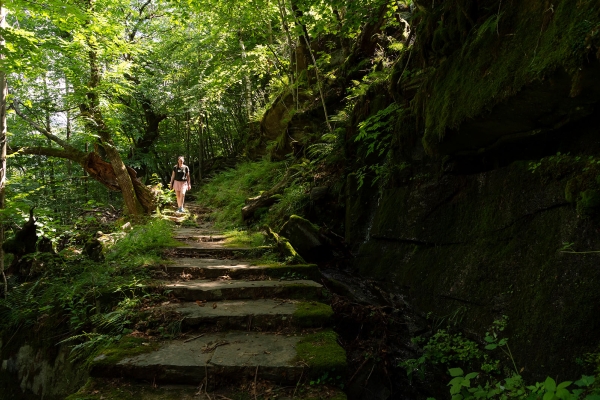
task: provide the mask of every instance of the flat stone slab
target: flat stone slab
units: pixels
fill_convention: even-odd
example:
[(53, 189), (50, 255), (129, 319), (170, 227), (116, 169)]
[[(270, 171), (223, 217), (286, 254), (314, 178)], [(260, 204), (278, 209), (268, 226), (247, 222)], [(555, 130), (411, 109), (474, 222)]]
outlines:
[(224, 245), (223, 242), (200, 242), (196, 243), (188, 243), (184, 246), (173, 247), (166, 250), (168, 256), (181, 257), (194, 257), (227, 258), (251, 257), (256, 258), (265, 252), (272, 249), (272, 247), (264, 246), (254, 248), (248, 247), (229, 247)]
[(223, 317), (245, 317), (252, 315), (291, 316), (297, 309), (298, 300), (285, 301), (281, 301), (269, 299), (263, 299), (259, 300), (227, 300), (216, 303), (217, 307), (213, 308), (210, 304), (201, 308), (197, 303), (183, 303), (166, 306), (169, 311), (175, 311), (182, 314), (186, 319), (193, 320), (204, 320)]
[(273, 330), (292, 325), (294, 321), (293, 317), (298, 307), (298, 301), (279, 301), (268, 299), (261, 300), (228, 300), (217, 302), (215, 307), (210, 303), (203, 303), (201, 307), (196, 303), (183, 303), (165, 306), (164, 309), (177, 312), (183, 316), (182, 326), (195, 328), (210, 325), (216, 325), (220, 328), (250, 330), (258, 328), (262, 330)]
[(192, 242), (224, 242), (227, 238), (227, 236), (219, 234), (201, 233), (199, 232), (195, 234), (188, 233), (184, 232), (176, 231), (174, 234), (174, 238), (178, 240), (184, 240)]
[(181, 340), (166, 343), (155, 351), (125, 358), (111, 365), (99, 364), (92, 367), (91, 376), (119, 376), (132, 379), (172, 383), (199, 384), (208, 377), (209, 384), (226, 381), (230, 378), (238, 379), (254, 377), (258, 366), (258, 378), (271, 380), (275, 382), (293, 383), (297, 381), (302, 373), (303, 366), (298, 364), (296, 346), (303, 336), (290, 336), (267, 333), (252, 333), (235, 331), (205, 335), (188, 342)]
[(278, 281), (255, 281), (221, 280), (214, 281), (202, 280), (193, 281), (169, 283), (164, 284), (165, 289), (170, 290), (172, 294), (181, 299), (190, 301), (203, 300), (211, 301), (218, 300), (273, 298), (312, 299), (320, 297), (322, 293), (322, 285), (310, 280)]
[(321, 276), (317, 266), (312, 264), (304, 265), (262, 265), (251, 262), (232, 259), (190, 258), (179, 258), (174, 260), (173, 264), (167, 265), (162, 268), (170, 277), (187, 279), (194, 278), (214, 279), (226, 275), (236, 279), (259, 276), (282, 277), (302, 279), (306, 279), (310, 278), (317, 279)]

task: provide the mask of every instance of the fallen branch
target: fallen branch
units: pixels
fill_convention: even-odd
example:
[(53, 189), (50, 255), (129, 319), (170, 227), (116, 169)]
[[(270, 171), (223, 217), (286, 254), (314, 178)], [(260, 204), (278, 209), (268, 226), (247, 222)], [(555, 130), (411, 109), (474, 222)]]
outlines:
[(184, 343), (187, 343), (197, 339), (203, 336), (204, 336), (204, 332), (203, 334), (197, 336), (186, 340), (185, 339)]

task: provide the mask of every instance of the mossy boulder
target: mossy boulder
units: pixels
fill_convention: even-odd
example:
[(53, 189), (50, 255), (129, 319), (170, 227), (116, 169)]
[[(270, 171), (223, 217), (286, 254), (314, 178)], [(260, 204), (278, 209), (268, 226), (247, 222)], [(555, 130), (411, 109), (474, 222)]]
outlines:
[(318, 226), (314, 225), (309, 221), (297, 215), (292, 215), (281, 229), (280, 234), (287, 238), (296, 251), (308, 262), (316, 262), (325, 261), (333, 257), (333, 253), (327, 242), (323, 239)]

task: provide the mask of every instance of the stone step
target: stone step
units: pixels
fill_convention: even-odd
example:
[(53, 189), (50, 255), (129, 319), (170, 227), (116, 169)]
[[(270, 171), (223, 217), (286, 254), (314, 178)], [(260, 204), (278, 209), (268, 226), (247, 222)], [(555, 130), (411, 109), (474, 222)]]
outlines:
[(267, 383), (259, 380), (255, 391), (250, 381), (242, 388), (238, 385), (213, 389), (209, 388), (207, 393), (202, 385), (167, 385), (145, 384), (133, 381), (128, 381), (98, 378), (91, 378), (78, 392), (66, 398), (66, 400), (130, 400), (134, 399), (153, 400), (175, 399), (179, 400), (252, 399), (256, 393), (259, 399), (271, 398), (278, 399), (313, 400), (317, 399), (346, 400), (346, 396), (340, 388), (322, 385), (301, 385), (298, 389), (295, 385), (289, 386), (280, 386)]
[(174, 231), (173, 237), (177, 240), (187, 240), (199, 242), (224, 242), (228, 237), (221, 232), (208, 229), (190, 228), (179, 228)]
[(337, 336), (333, 331), (327, 330), (310, 334), (280, 335), (271, 333), (245, 332), (237, 331), (207, 334), (186, 340), (176, 340), (160, 343), (147, 341), (143, 338), (126, 337), (112, 347), (105, 349), (92, 360), (90, 373), (91, 377), (117, 377), (159, 383), (174, 383), (198, 385), (203, 382), (210, 388), (216, 388), (245, 379), (264, 379), (279, 384), (296, 384), (301, 378), (318, 377), (327, 371), (342, 377), (346, 370), (346, 354), (337, 342)]
[(263, 299), (259, 300), (228, 300), (216, 302), (206, 302), (198, 303), (194, 302), (178, 303), (160, 307), (166, 311), (174, 311), (182, 316), (182, 328), (200, 328), (216, 325), (221, 329), (232, 329), (272, 331), (287, 327), (316, 328), (330, 325), (333, 311), (329, 305), (314, 301), (282, 300)]
[(231, 247), (227, 246), (222, 242), (187, 242), (185, 245), (169, 248), (166, 251), (168, 257), (192, 257), (215, 258), (257, 258), (274, 248), (270, 246), (250, 247), (231, 246)]
[(261, 265), (260, 262), (229, 260), (205, 258), (181, 258), (173, 260), (173, 263), (159, 268), (173, 278), (215, 279), (222, 276), (228, 276), (234, 279), (239, 279), (251, 277), (264, 276), (289, 279), (320, 279), (321, 275), (317, 266), (313, 264), (299, 265)]
[(312, 300), (324, 297), (324, 290), (322, 285), (310, 280), (276, 281), (252, 281), (218, 280), (214, 281), (204, 280), (195, 280), (197, 281), (177, 282), (167, 282), (160, 286), (168, 290), (176, 297), (182, 300), (192, 301), (201, 300), (211, 301), (222, 300), (276, 298), (303, 299)]

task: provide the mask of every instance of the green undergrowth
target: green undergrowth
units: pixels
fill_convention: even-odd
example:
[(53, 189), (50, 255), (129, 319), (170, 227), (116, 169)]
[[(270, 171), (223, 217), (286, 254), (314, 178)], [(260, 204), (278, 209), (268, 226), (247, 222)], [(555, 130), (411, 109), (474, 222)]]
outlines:
[[(434, 333), (428, 340), (418, 337), (412, 342), (421, 346), (421, 358), (401, 361), (398, 365), (405, 369), (409, 377), (424, 380), (427, 373), (435, 366), (444, 366), (451, 378), (448, 384), (452, 400), (483, 399), (514, 399), (575, 400), (579, 399), (592, 400), (600, 399), (598, 377), (584, 375), (577, 381), (558, 381), (549, 376), (543, 381), (528, 383), (521, 374), (524, 369), (518, 365), (518, 354), (514, 354), (509, 345), (509, 339), (503, 335), (509, 318), (504, 316), (495, 320), (483, 339), (483, 345), (465, 337), (462, 333), (441, 329)], [(591, 354), (588, 361), (590, 365), (599, 365)]]
[(93, 261), (81, 254), (75, 245), (69, 248), (63, 253), (47, 260), (43, 273), (34, 280), (10, 287), (6, 299), (0, 299), (0, 318), (2, 322), (2, 336), (13, 336), (15, 332), (24, 332), (32, 329), (53, 332), (56, 339), (39, 345), (51, 345), (64, 344), (72, 347), (71, 357), (83, 361), (106, 346), (116, 344), (132, 330), (140, 305), (160, 300), (161, 296), (155, 292), (148, 292), (143, 288), (150, 279), (149, 266), (161, 263), (161, 250), (171, 244), (171, 224), (162, 220), (150, 219), (125, 232), (119, 227), (114, 235), (106, 233), (104, 237), (113, 236), (114, 244), (107, 245), (103, 261)]
[(257, 196), (263, 191), (271, 189), (283, 176), (285, 169), (285, 164), (281, 162), (271, 162), (265, 160), (257, 162), (247, 162), (239, 164), (236, 168), (222, 172), (213, 177), (210, 182), (202, 186), (197, 194), (199, 204), (213, 210), (211, 215), (214, 220), (216, 228), (225, 229), (234, 229), (243, 225), (241, 210), (244, 206), (246, 199)]
[(334, 313), (331, 306), (321, 303), (312, 301), (314, 302), (303, 302), (298, 304), (293, 316), (296, 325), (303, 327), (320, 327), (330, 325)]
[(121, 239), (109, 248), (106, 255), (106, 259), (110, 262), (122, 261), (126, 260), (129, 264), (138, 266), (152, 264), (160, 261), (160, 252), (165, 248), (178, 245), (177, 241), (173, 239), (171, 234), (172, 226), (170, 222), (160, 219), (151, 219), (146, 224), (137, 225)]
[[(239, 164), (236, 168), (219, 173), (208, 183), (203, 186), (198, 192), (199, 204), (212, 210), (211, 216), (214, 221), (216, 228), (238, 230), (249, 226), (253, 229), (257, 229), (266, 225), (277, 228), (281, 227), (289, 216), (300, 212), (309, 202), (310, 181), (314, 180), (314, 164), (305, 160), (299, 161), (292, 165), (285, 162), (272, 162), (263, 160), (256, 162), (248, 162)], [(276, 202), (269, 207), (259, 208), (250, 221), (242, 221), (241, 209), (246, 205), (246, 200), (260, 195), (276, 186), (284, 177), (287, 171), (291, 175), (286, 186), (282, 188), (281, 193), (274, 195)]]
[(309, 377), (316, 383), (335, 383), (344, 381), (347, 367), (346, 354), (345, 350), (337, 343), (337, 334), (331, 330), (326, 330), (320, 332), (308, 335), (300, 340), (296, 347), (298, 361), (305, 364), (309, 367)]

